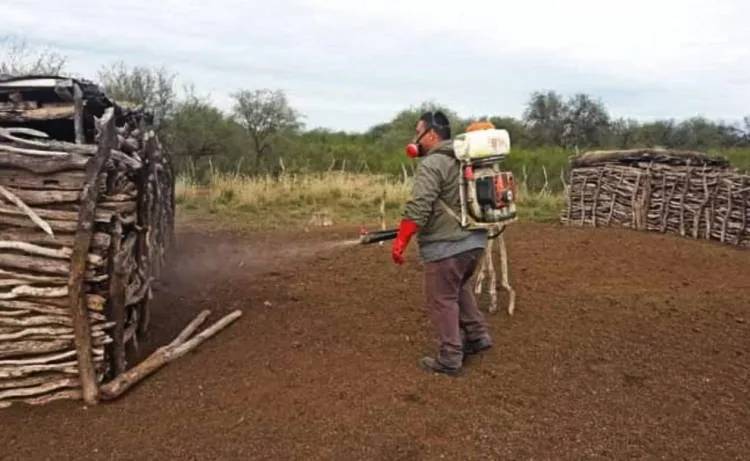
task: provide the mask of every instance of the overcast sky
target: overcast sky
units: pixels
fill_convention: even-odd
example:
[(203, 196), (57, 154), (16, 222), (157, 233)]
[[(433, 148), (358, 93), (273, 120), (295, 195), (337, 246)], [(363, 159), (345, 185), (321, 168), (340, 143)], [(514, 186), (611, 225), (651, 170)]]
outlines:
[(94, 79), (100, 66), (120, 60), (132, 65), (166, 66), (226, 110), (231, 107), (230, 93), (238, 89), (279, 88), (287, 92), (293, 106), (306, 115), (306, 125), (358, 131), (389, 119), (399, 110), (429, 99), (449, 106), (463, 116), (493, 114), (520, 116), (531, 91), (551, 88), (565, 95), (583, 91), (603, 100), (613, 115), (645, 119), (702, 115), (734, 122), (750, 112), (750, 2), (743, 0), (633, 0), (616, 2), (600, 0), (451, 1), (429, 0), (370, 1), (330, 0), (215, 1), (167, 0), (86, 1), (80, 0), (1, 0), (0, 35), (16, 35), (35, 45), (49, 46), (70, 57), (69, 71)]

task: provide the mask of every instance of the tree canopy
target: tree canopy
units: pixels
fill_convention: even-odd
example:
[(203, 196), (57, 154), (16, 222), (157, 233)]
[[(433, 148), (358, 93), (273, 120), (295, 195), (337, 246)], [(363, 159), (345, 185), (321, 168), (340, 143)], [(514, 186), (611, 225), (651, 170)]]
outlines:
[(11, 36), (6, 37), (0, 37), (0, 76), (47, 75), (57, 75), (62, 74), (65, 70), (68, 58), (56, 52), (46, 48), (36, 48), (31, 46), (24, 40)]

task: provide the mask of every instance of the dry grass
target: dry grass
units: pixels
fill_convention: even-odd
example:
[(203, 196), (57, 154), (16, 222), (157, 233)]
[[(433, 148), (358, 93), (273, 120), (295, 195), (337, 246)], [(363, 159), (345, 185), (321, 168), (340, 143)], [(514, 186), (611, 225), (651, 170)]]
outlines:
[[(269, 228), (306, 225), (314, 214), (329, 215), (335, 224), (363, 224), (373, 226), (380, 222), (380, 207), (385, 193), (385, 204), (386, 218), (389, 225), (394, 225), (400, 218), (404, 203), (409, 199), (411, 188), (411, 179), (396, 179), (382, 175), (329, 172), (320, 174), (284, 175), (277, 177), (251, 177), (234, 174), (218, 173), (211, 174), (208, 184), (200, 185), (187, 176), (179, 177), (177, 183), (177, 199), (182, 212), (194, 216), (213, 217), (232, 222), (244, 228)], [(523, 182), (519, 190), (519, 212), (522, 219), (545, 220), (556, 220), (564, 204), (563, 195), (550, 192), (547, 188), (531, 193)]]
[(186, 176), (177, 179), (177, 198), (183, 209), (190, 212), (217, 214), (223, 217), (245, 219), (249, 227), (271, 227), (306, 224), (315, 213), (321, 213), (331, 217), (335, 223), (355, 223), (360, 224), (379, 222), (381, 202), (385, 193), (386, 216), (389, 222), (394, 222), (400, 216), (401, 208), (410, 195), (410, 184), (380, 175), (376, 175), (330, 172), (331, 173), (296, 175), (283, 175), (279, 177), (253, 177), (220, 173), (212, 174), (207, 185), (199, 185)]

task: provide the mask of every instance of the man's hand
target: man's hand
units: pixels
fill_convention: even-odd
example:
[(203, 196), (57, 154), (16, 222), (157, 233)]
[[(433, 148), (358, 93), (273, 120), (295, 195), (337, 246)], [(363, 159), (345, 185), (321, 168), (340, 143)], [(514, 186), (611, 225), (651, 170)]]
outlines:
[(412, 236), (418, 231), (419, 227), (415, 222), (407, 218), (406, 218), (401, 221), (396, 238), (394, 240), (392, 246), (392, 258), (395, 264), (402, 265), (404, 262), (404, 253)]

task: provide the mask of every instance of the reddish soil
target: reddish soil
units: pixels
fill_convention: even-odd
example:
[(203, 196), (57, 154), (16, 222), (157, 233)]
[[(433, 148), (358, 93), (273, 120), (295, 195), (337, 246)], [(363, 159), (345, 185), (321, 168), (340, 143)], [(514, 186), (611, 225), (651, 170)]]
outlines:
[(597, 458), (746, 459), (750, 456), (750, 283), (750, 252), (681, 238), (617, 230), (568, 229), (552, 225), (516, 224), (508, 233), (512, 280), (518, 292), (517, 312), (512, 319), (503, 313), (489, 317), (497, 348), (467, 364), (465, 376), (454, 378), (426, 374), (416, 367), (417, 359), (434, 348), (431, 330), (422, 309), (421, 269), (412, 250), (407, 267), (392, 266), (387, 246), (339, 247), (327, 244), (352, 235), (344, 230), (285, 235), (182, 231), (179, 251), (157, 299), (148, 350), (168, 341), (202, 308), (212, 308), (214, 317), (239, 307), (245, 314), (238, 322), (194, 352), (163, 369), (116, 402), (85, 409), (80, 402), (62, 402), (39, 408), (16, 406), (0, 412), (0, 458), (5, 459), (579, 459)]

